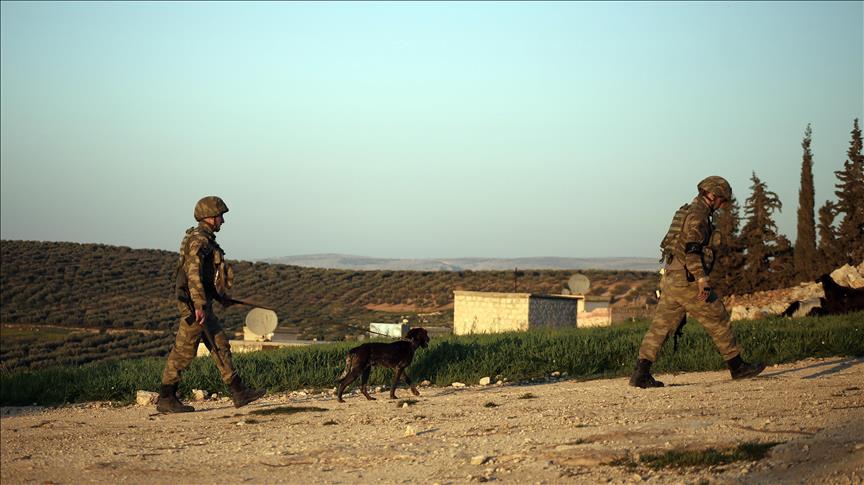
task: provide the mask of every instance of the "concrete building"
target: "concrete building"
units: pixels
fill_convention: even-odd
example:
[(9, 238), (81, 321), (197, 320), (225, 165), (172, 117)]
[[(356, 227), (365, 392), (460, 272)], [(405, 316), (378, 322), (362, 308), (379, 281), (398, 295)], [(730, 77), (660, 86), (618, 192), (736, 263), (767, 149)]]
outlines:
[(371, 338), (380, 338), (384, 336), (396, 338), (402, 338), (407, 334), (409, 327), (407, 323), (385, 323), (371, 322), (369, 325), (369, 331), (368, 336)]
[(608, 326), (612, 325), (612, 314), (611, 301), (610, 297), (590, 296), (586, 296), (585, 301), (584, 310), (577, 315), (578, 327), (585, 327)]
[(483, 333), (497, 333), (513, 331), (522, 331), (539, 327), (587, 327), (610, 326), (612, 322), (612, 311), (609, 297), (587, 297), (583, 295), (542, 295), (526, 293), (508, 293), (461, 291), (454, 291), (454, 317), (453, 334), (460, 335)]
[(526, 293), (506, 293), (463, 291), (454, 291), (454, 321), (453, 334), (458, 335), (522, 331), (538, 327), (572, 327), (577, 325), (577, 314), (584, 310), (584, 297), (580, 295), (541, 295)]
[(611, 305), (611, 297), (607, 296), (600, 296), (586, 295), (585, 298), (584, 312), (591, 312), (599, 308), (609, 308)]

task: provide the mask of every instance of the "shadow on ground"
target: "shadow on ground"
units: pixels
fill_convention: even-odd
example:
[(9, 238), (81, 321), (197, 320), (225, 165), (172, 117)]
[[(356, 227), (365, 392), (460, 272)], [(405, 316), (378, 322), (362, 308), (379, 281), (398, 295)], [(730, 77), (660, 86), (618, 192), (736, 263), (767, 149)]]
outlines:
[(813, 369), (828, 368), (809, 375), (803, 376), (802, 379), (816, 379), (828, 375), (843, 371), (857, 365), (864, 363), (864, 359), (859, 358), (853, 359), (841, 359), (817, 363), (805, 367), (799, 368), (789, 369), (772, 372), (763, 373), (760, 377), (775, 377), (786, 374), (800, 372)]

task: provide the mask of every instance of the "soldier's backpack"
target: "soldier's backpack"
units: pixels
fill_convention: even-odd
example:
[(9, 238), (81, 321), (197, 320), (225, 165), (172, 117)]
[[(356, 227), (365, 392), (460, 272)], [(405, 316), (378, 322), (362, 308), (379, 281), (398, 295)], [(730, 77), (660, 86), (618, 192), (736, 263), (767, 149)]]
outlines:
[[(676, 252), (680, 252), (682, 248), (678, 248), (679, 239), (685, 220), (690, 208), (690, 204), (684, 204), (675, 213), (666, 234), (660, 243), (661, 255), (659, 262), (671, 263), (676, 255)], [(679, 254), (679, 257), (684, 256)]]

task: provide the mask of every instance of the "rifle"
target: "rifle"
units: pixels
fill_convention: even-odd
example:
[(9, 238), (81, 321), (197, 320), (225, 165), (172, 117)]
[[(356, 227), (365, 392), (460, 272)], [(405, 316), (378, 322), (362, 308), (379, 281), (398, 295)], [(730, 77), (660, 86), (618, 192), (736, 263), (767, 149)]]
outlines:
[(678, 342), (679, 338), (683, 335), (683, 329), (687, 322), (687, 317), (686, 312), (682, 317), (674, 333), (673, 338), (673, 353), (677, 353), (678, 347)]
[(220, 370), (225, 367), (224, 362), (220, 353), (220, 350), (217, 345), (215, 340), (211, 334), (205, 322), (202, 326), (203, 332), (205, 336), (209, 342), (210, 346), (211, 355), (214, 355), (218, 361), (220, 365)]

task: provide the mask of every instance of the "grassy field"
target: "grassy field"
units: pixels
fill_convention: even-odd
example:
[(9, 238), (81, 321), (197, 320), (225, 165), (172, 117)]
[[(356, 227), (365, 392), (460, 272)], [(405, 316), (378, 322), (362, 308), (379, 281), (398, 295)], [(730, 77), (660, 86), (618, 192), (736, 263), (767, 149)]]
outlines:
[(28, 345), (65, 339), (76, 330), (60, 327), (56, 327), (33, 325), (11, 324), (3, 324), (0, 328), (0, 343), (4, 346), (13, 346)]
[[(566, 372), (568, 378), (587, 379), (627, 375), (631, 372), (647, 321), (606, 328), (549, 330), (492, 335), (453, 337), (433, 340), (429, 348), (418, 352), (408, 374), (416, 381), (427, 379), (438, 385), (448, 385), (455, 381), (471, 384), (486, 376), (521, 381), (544, 379), (552, 372)], [(146, 358), (35, 370), (17, 370), (0, 374), (0, 405), (58, 404), (97, 400), (132, 401), (136, 389), (158, 390), (165, 358)], [(810, 357), (864, 356), (864, 311), (841, 316), (790, 320), (780, 319), (735, 322), (734, 328), (746, 360), (762, 360), (769, 364), (783, 363)], [(237, 355), (235, 361), (240, 373), (250, 385), (265, 387), (272, 392), (309, 388), (331, 388), (341, 371), (345, 353), (353, 344), (338, 344)], [(708, 336), (698, 324), (690, 323), (686, 327), (677, 352), (673, 354), (671, 341), (665, 346), (655, 368), (659, 372), (673, 372), (715, 370), (723, 367), (723, 362)], [(180, 393), (187, 394), (194, 388), (217, 392), (226, 392), (212, 361), (201, 358), (194, 361), (183, 377)], [(370, 380), (375, 384), (389, 384), (390, 371), (375, 370)]]

